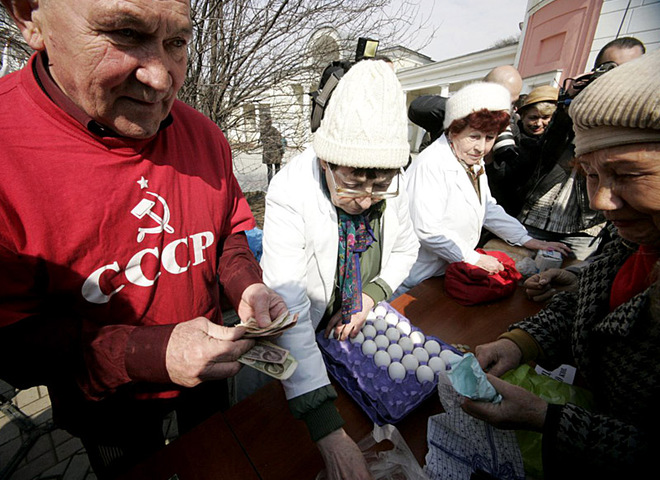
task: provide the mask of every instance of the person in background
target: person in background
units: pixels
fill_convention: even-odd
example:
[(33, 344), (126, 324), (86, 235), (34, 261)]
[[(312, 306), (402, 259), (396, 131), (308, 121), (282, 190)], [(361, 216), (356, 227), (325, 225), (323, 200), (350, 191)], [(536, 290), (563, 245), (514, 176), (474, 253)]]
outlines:
[(517, 218), (533, 236), (549, 241), (561, 242), (570, 246), (574, 258), (581, 261), (597, 250), (600, 240), (599, 234), (606, 224), (601, 213), (590, 209), (585, 181), (574, 165), (573, 135), (570, 118), (557, 108), (559, 89), (548, 86), (543, 86), (531, 91), (520, 110), (521, 137), (519, 143), (520, 161), (514, 176), (510, 177), (513, 183), (522, 182), (523, 186), (518, 186), (516, 194), (519, 198)]
[(423, 128), (426, 132), (417, 152), (421, 152), (429, 145), (442, 135), (443, 131), (442, 127), (444, 118), (445, 109), (447, 98), (437, 95), (422, 95), (411, 102), (408, 109), (408, 117), (411, 122)]
[[(577, 292), (559, 292), (540, 313), (514, 325), (497, 341), (475, 348), (480, 366), (490, 373), (488, 378), (504, 399), (498, 404), (465, 400), (462, 407), (465, 411), (500, 428), (536, 430), (543, 433), (544, 478), (643, 478), (653, 469), (660, 442), (657, 435), (660, 413), (657, 407), (660, 396), (660, 277), (660, 91), (660, 49), (616, 68), (585, 88), (571, 103), (569, 110), (574, 125), (577, 162), (587, 181), (591, 206), (603, 212), (618, 232), (601, 257), (587, 266), (581, 273)], [(536, 361), (547, 369), (565, 363), (575, 365), (593, 395), (595, 405), (592, 412), (568, 403), (564, 405), (551, 404), (522, 388), (511, 385), (496, 377), (527, 361)]]
[(269, 185), (272, 178), (280, 169), (285, 149), (285, 143), (278, 129), (272, 125), (272, 119), (270, 115), (266, 113), (260, 139), (262, 144), (262, 162), (267, 166), (267, 180)]
[(601, 48), (594, 62), (594, 70), (609, 62), (614, 62), (617, 66), (639, 57), (646, 53), (646, 49), (643, 43), (636, 38), (632, 37), (620, 37), (609, 42)]
[(484, 78), (484, 82), (495, 83), (501, 85), (509, 91), (511, 103), (513, 105), (518, 101), (522, 88), (522, 77), (516, 68), (511, 65), (503, 65), (493, 68)]
[(547, 242), (534, 239), (516, 219), (508, 215), (491, 196), (482, 160), (491, 150), (496, 138), (509, 124), (511, 101), (509, 92), (499, 84), (478, 82), (462, 88), (448, 100), (444, 120), (445, 134), (421, 153), (412, 163), (407, 172), (407, 191), (410, 198), (410, 213), (415, 231), (421, 243), (418, 257), (399, 293), (411, 288), (427, 278), (444, 274), (448, 263), (464, 261), (479, 267), (492, 274), (503, 270), (502, 264), (492, 256), (481, 254), (475, 250), (484, 227), (511, 244), (521, 245), (533, 250), (542, 249), (556, 250), (567, 256), (571, 250), (559, 242)]
[(342, 339), (357, 335), (374, 305), (388, 298), (406, 276), (415, 260), (419, 244), (413, 231), (408, 211), (407, 196), (399, 176), (409, 157), (405, 96), (393, 70), (385, 61), (365, 60), (354, 64), (337, 84), (310, 148), (287, 164), (271, 183), (266, 197), (262, 265), (265, 283), (282, 296), (291, 312), (300, 314), (297, 325), (276, 341), (299, 361), (298, 369), (283, 384), (290, 407), (295, 416), (304, 420), (326, 463), (331, 479), (359, 479), (368, 477), (364, 460), (358, 448), (342, 428), (343, 421), (333, 404), (336, 393), (331, 385), (315, 335), (319, 332)]
[(496, 187), (494, 195), (498, 202), (509, 215), (516, 216), (520, 213), (529, 188), (529, 180), (537, 166), (541, 155), (541, 150), (545, 133), (557, 106), (558, 89), (550, 86), (541, 86), (534, 89), (527, 95), (517, 111), (519, 119), (516, 123), (517, 134), (514, 136), (515, 152), (503, 162), (495, 160), (499, 167), (496, 174), (491, 179), (491, 173), (488, 169), (491, 188)]
[[(409, 107), (408, 114), (409, 120), (425, 129), (427, 133), (419, 149), (419, 153), (443, 134), (443, 126), (444, 114), (447, 98), (437, 95), (422, 95), (412, 101)], [(519, 98), (522, 87), (522, 79), (516, 68), (510, 65), (503, 65), (494, 68), (488, 73), (484, 79), (485, 82), (496, 83), (505, 87), (510, 93), (512, 106)], [(495, 146), (504, 147), (508, 144), (505, 137), (497, 141)], [(501, 133), (505, 136), (507, 132), (511, 132), (510, 128)], [(512, 128), (517, 128), (512, 124)]]
[[(493, 68), (483, 81), (499, 84), (507, 88), (511, 96), (511, 121), (505, 130), (499, 134), (489, 155), (485, 157), (484, 162), (490, 190), (492, 195), (508, 214), (515, 216), (516, 212), (514, 207), (517, 197), (512, 184), (519, 185), (519, 181), (510, 179), (511, 174), (517, 167), (519, 160), (519, 151), (517, 142), (520, 136), (520, 131), (517, 119), (517, 105), (521, 97), (522, 79), (517, 69), (509, 64)], [(486, 231), (482, 233), (482, 239), (479, 244), (484, 243), (493, 235)]]
[(534, 88), (526, 97), (517, 111), (520, 117), (519, 125), (524, 133), (530, 137), (539, 137), (544, 134), (557, 107), (558, 92), (558, 88), (547, 85)]
[[(522, 79), (516, 68), (510, 65), (503, 65), (494, 68), (484, 77), (484, 81), (501, 85), (509, 91), (512, 105), (510, 125), (502, 132), (498, 136), (491, 152), (485, 159), (485, 168), (493, 196), (501, 203), (500, 199), (506, 200), (508, 193), (506, 188), (500, 191), (498, 180), (500, 176), (506, 175), (507, 164), (516, 160), (517, 155), (516, 140), (518, 133), (518, 127), (514, 119), (515, 105), (519, 100), (522, 87)], [(422, 95), (412, 101), (409, 107), (408, 114), (410, 121), (426, 130), (422, 143), (419, 148), (420, 152), (442, 135), (445, 110), (447, 98), (436, 95)]]
[(162, 419), (175, 409), (180, 434), (228, 403), (225, 380), (239, 371), (238, 357), (252, 347), (255, 341), (242, 338), (245, 329), (222, 327), (221, 291), (243, 321), (253, 316), (262, 327), (287, 309), (281, 298), (263, 284), (260, 269), (249, 248), (244, 232), (256, 224), (233, 174), (230, 147), (218, 126), (175, 98), (186, 74), (187, 47), (192, 35), (189, 0), (99, 2), (92, 0), (2, 0), (29, 45), (36, 51), (25, 68), (0, 79), (0, 168), (3, 176), (0, 191), (0, 378), (19, 388), (47, 385), (55, 424), (81, 439), (97, 478), (113, 478), (165, 445)]

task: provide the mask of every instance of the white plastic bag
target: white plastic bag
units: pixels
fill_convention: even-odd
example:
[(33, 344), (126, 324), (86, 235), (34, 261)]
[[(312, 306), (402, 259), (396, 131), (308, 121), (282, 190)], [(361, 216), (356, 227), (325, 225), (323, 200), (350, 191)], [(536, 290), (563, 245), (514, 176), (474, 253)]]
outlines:
[(479, 470), (489, 474), (496, 479), (525, 480), (522, 456), (514, 431), (499, 430), (484, 422), (468, 415), (460, 407), (463, 397), (455, 391), (451, 381), (446, 375), (440, 375), (438, 383), (439, 396), (445, 412), (430, 417), (428, 423), (428, 452), (426, 456), (425, 472), (432, 480), (457, 479), (469, 479), (473, 473)]

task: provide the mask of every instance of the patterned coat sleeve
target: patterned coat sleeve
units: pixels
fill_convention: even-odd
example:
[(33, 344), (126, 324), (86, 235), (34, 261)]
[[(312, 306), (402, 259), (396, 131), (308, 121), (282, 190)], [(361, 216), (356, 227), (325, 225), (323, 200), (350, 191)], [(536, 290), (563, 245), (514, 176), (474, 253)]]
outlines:
[(543, 463), (546, 480), (576, 474), (575, 478), (612, 478), (615, 473), (627, 478), (644, 478), (642, 472), (651, 465), (651, 452), (658, 451), (657, 429), (660, 424), (660, 364), (660, 319), (657, 311), (650, 308), (658, 294), (658, 286), (652, 286), (613, 310), (609, 306), (610, 293), (616, 273), (633, 251), (617, 239), (601, 259), (588, 266), (580, 276), (578, 293), (557, 294), (546, 308), (538, 314), (512, 326), (527, 331), (535, 338), (543, 350), (544, 358), (538, 362), (549, 369), (564, 363), (575, 365), (592, 393), (595, 403), (593, 409), (587, 410), (572, 404), (549, 406), (543, 433)]
[(577, 293), (562, 292), (554, 296), (549, 304), (537, 314), (529, 318), (511, 325), (509, 329), (521, 328), (534, 337), (543, 351), (543, 357), (536, 360), (546, 368), (553, 369), (564, 363), (570, 364), (574, 363), (570, 346), (571, 325), (573, 321), (577, 303)]

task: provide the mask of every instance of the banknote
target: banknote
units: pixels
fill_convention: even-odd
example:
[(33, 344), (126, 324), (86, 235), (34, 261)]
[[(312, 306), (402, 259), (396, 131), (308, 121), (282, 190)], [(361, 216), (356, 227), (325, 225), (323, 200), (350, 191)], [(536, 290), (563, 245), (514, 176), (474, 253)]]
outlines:
[(292, 327), (297, 323), (298, 315), (299, 314), (291, 315), (287, 312), (282, 314), (274, 320), (266, 327), (259, 327), (255, 318), (251, 318), (246, 322), (241, 322), (236, 326), (241, 326), (246, 328), (246, 332), (243, 338), (252, 338), (270, 336), (279, 334)]
[(285, 349), (263, 339), (258, 339), (254, 347), (242, 355), (242, 358), (250, 360), (255, 360), (267, 363), (283, 364), (289, 354), (288, 350)]
[(254, 360), (241, 357), (237, 360), (241, 363), (264, 373), (279, 380), (286, 380), (292, 375), (297, 367), (298, 363), (289, 353), (286, 358), (283, 364), (271, 363), (263, 362), (258, 360)]

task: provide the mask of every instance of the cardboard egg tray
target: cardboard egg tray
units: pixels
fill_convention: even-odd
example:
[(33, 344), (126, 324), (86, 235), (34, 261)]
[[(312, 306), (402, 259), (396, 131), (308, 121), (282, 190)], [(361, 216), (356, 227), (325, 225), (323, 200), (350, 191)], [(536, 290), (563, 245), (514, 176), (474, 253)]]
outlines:
[[(322, 331), (316, 335), (328, 371), (362, 408), (372, 421), (379, 425), (397, 423), (437, 390), (438, 373), (434, 375), (433, 381), (419, 382), (415, 372), (408, 370), (403, 379), (392, 380), (388, 372), (388, 368), (384, 366), (379, 367), (374, 362), (373, 355), (365, 355), (362, 351), (362, 346), (349, 340), (342, 341), (324, 337)], [(421, 330), (414, 326), (403, 316), (386, 302), (379, 303), (389, 312), (395, 313), (401, 322), (409, 323), (412, 332)], [(436, 340), (440, 345), (442, 350), (450, 350), (456, 354), (463, 355), (458, 350), (435, 337), (425, 335), (425, 340)], [(367, 320), (367, 324), (373, 324), (376, 320)], [(421, 365), (428, 362), (420, 362)]]

